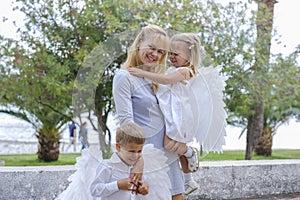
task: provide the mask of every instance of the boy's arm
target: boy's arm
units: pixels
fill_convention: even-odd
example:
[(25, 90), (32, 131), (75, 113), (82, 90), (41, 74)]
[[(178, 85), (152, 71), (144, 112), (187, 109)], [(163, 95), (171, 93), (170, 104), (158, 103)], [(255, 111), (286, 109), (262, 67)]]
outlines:
[(175, 72), (165, 75), (166, 74), (161, 74), (149, 72), (147, 71), (132, 67), (133, 68), (128, 68), (129, 73), (136, 76), (143, 77), (147, 78), (155, 82), (166, 85), (166, 84), (170, 84), (179, 82), (183, 80), (188, 80), (190, 76), (190, 73), (188, 69), (184, 68), (182, 68)]
[(101, 164), (98, 168), (96, 174), (95, 178), (90, 187), (90, 191), (92, 196), (95, 197), (106, 197), (111, 195), (119, 190), (118, 183), (118, 181), (108, 182), (111, 174), (112, 173), (110, 169)]

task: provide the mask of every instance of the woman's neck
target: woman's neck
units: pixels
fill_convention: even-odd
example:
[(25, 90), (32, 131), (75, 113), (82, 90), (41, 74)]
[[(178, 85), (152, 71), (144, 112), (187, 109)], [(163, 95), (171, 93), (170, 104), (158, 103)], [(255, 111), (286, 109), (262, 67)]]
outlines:
[(156, 66), (154, 65), (141, 65), (137, 68), (144, 70), (145, 71), (151, 72), (155, 72), (155, 70)]

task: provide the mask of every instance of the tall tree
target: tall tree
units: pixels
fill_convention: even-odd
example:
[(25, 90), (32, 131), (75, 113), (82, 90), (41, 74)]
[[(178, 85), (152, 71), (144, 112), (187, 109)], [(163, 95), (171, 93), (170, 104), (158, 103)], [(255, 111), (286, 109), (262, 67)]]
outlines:
[(271, 84), (272, 85), (269, 96), (267, 100), (268, 103), (265, 105), (264, 114), (264, 126), (262, 134), (259, 139), (258, 145), (255, 148), (256, 155), (271, 156), (272, 152), (273, 135), (275, 135), (278, 127), (289, 120), (294, 117), (299, 119), (300, 113), (299, 104), (300, 106), (299, 98), (300, 100), (300, 67), (297, 61), (299, 58), (299, 53), (297, 50), (285, 58), (280, 55), (277, 57), (275, 62), (270, 64), (270, 69), (268, 73), (273, 76)]
[[(257, 3), (258, 7), (256, 23), (257, 33), (255, 48), (256, 53), (255, 58), (255, 63), (252, 68), (253, 76), (253, 80), (252, 84), (260, 85), (261, 87), (265, 86), (267, 82), (264, 75), (268, 72), (270, 56), (270, 51), (273, 25), (274, 7), (277, 0), (258, 0)], [(265, 93), (258, 92), (254, 91), (253, 94), (254, 104), (253, 104), (248, 117), (247, 134), (247, 144), (245, 158), (246, 160), (250, 160), (255, 147), (258, 144), (259, 138), (262, 134), (264, 125), (264, 117), (265, 97)]]

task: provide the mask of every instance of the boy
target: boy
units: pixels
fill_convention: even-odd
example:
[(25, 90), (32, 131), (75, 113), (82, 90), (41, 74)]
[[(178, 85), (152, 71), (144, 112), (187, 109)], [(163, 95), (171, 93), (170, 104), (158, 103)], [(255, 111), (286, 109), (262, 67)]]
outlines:
[(122, 199), (123, 200), (135, 198), (136, 195), (148, 195), (148, 184), (144, 182), (139, 181), (136, 191), (132, 191), (134, 179), (132, 176), (130, 179), (130, 173), (132, 168), (142, 156), (142, 151), (145, 141), (145, 136), (142, 130), (139, 126), (134, 123), (128, 123), (121, 126), (117, 129), (116, 136), (116, 150), (117, 152), (112, 155), (111, 158), (100, 163), (96, 173), (96, 176), (90, 188), (92, 196), (95, 197), (100, 197), (104, 200)]

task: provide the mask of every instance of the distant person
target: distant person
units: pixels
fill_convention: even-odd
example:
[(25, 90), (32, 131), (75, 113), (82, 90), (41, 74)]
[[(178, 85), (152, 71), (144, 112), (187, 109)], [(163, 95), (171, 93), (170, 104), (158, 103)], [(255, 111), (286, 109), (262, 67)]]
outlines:
[(82, 150), (88, 146), (88, 135), (87, 124), (85, 121), (82, 125), (82, 130), (79, 131), (79, 140), (80, 140), (82, 145), (81, 150)]
[(71, 145), (73, 145), (73, 149), (75, 153), (76, 151), (76, 134), (77, 136), (76, 131), (76, 126), (74, 120), (72, 119), (71, 123), (69, 125), (69, 132), (70, 142), (66, 150), (67, 152), (68, 150), (69, 149)]

